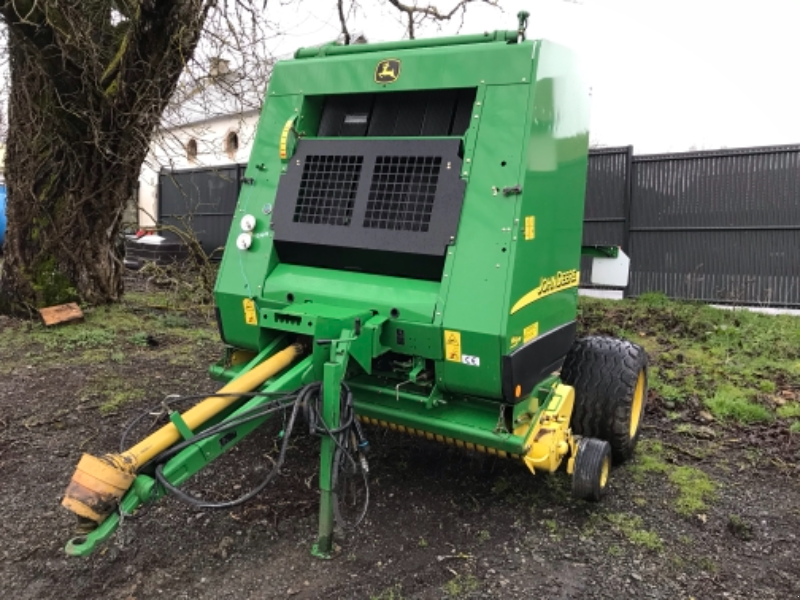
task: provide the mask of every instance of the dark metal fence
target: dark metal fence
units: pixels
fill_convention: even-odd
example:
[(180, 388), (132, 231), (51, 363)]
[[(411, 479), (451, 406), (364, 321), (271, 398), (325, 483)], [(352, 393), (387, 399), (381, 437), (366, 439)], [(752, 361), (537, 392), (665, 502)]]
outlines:
[(219, 258), (226, 241), (237, 202), (245, 167), (237, 164), (222, 166), (177, 170), (162, 169), (159, 179), (158, 204), (159, 222), (164, 225), (170, 225), (194, 234), (207, 254)]
[[(656, 290), (672, 297), (723, 303), (761, 304), (800, 307), (800, 145), (669, 154), (633, 156), (633, 147), (593, 149), (590, 153), (586, 198), (584, 244), (620, 245), (631, 258), (630, 283), (625, 293), (633, 296)], [(198, 169), (162, 171), (159, 186), (159, 222), (193, 230), (207, 253), (225, 245), (244, 172), (242, 164)], [(590, 262), (584, 259), (582, 281), (589, 282)]]
[[(614, 245), (628, 249), (628, 223), (631, 193), (631, 163), (633, 155), (633, 147), (625, 147), (595, 149), (591, 151), (587, 176), (583, 243), (589, 245)], [(589, 283), (591, 275), (591, 258), (583, 257), (581, 267), (583, 287), (594, 287)]]
[[(584, 243), (619, 243), (631, 257), (631, 273), (627, 294), (636, 295), (652, 291), (662, 292), (672, 297), (724, 303), (764, 304), (774, 306), (800, 306), (800, 145), (670, 154), (635, 156), (624, 165), (622, 157), (626, 149), (592, 150), (590, 160)], [(617, 210), (616, 217), (627, 214), (627, 220), (611, 221), (613, 207), (624, 207), (627, 201), (630, 210)], [(621, 225), (627, 230), (623, 233), (610, 228)], [(616, 203), (605, 197), (614, 193)]]

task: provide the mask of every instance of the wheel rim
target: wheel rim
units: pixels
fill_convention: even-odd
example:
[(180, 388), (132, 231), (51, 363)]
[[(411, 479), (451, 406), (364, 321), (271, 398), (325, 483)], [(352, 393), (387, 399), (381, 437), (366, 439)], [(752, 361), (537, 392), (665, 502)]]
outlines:
[(600, 477), (600, 487), (601, 489), (605, 488), (607, 483), (610, 469), (610, 457), (606, 456), (602, 463)]
[(630, 438), (635, 437), (639, 427), (644, 401), (645, 379), (644, 371), (641, 371), (639, 375), (634, 393), (631, 409), (630, 432)]

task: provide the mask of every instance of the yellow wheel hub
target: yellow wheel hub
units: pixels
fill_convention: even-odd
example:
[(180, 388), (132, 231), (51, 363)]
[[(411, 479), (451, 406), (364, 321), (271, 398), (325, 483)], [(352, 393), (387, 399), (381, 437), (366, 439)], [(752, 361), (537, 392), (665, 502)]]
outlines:
[(645, 382), (645, 374), (642, 370), (639, 375), (634, 393), (631, 409), (630, 430), (630, 438), (633, 438), (636, 434), (638, 430), (642, 414), (644, 404)]
[(611, 461), (610, 457), (606, 456), (603, 461), (601, 468), (600, 479), (600, 488), (603, 489), (605, 488), (607, 483), (610, 470)]

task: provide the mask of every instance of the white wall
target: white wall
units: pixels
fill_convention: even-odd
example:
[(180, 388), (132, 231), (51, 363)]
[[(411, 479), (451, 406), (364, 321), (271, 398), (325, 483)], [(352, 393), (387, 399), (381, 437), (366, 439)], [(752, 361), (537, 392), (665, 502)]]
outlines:
[[(143, 165), (139, 179), (139, 227), (149, 227), (154, 225), (158, 209), (158, 176), (161, 168), (180, 169), (246, 163), (249, 157), (255, 134), (259, 116), (257, 112), (226, 116), (160, 132), (151, 144), (151, 150)], [(226, 153), (225, 142), (230, 132), (236, 132), (238, 137), (238, 151), (232, 154)], [(186, 147), (191, 138), (197, 142), (197, 157), (191, 161), (188, 157)]]

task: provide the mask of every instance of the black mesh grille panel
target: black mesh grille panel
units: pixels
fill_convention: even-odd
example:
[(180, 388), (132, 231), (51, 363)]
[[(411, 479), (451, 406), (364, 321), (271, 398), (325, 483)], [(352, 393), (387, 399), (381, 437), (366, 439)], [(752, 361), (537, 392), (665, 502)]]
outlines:
[[(278, 184), (272, 223), (275, 243), (281, 261), (335, 268), (360, 269), (387, 273), (394, 267), (385, 263), (388, 257), (400, 264), (406, 255), (408, 269), (401, 269), (405, 277), (426, 269), (425, 273), (439, 272), (448, 245), (455, 240), (466, 184), (461, 178), (461, 139), (449, 139), (379, 140), (370, 139), (350, 140), (301, 139)], [(426, 266), (424, 256), (437, 259)], [(381, 261), (376, 261), (376, 252), (380, 253)]]
[(306, 158), (299, 187), (293, 218), (294, 223), (306, 223), (336, 225), (349, 225), (352, 216), (354, 203), (361, 173), (363, 157), (351, 155), (311, 155)]
[(403, 156), (378, 156), (374, 168), (363, 227), (368, 228), (424, 232), (428, 231), (434, 204), (441, 165), (441, 157)]

